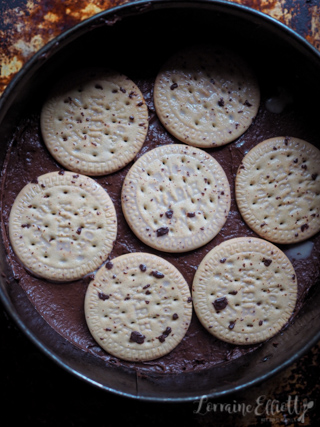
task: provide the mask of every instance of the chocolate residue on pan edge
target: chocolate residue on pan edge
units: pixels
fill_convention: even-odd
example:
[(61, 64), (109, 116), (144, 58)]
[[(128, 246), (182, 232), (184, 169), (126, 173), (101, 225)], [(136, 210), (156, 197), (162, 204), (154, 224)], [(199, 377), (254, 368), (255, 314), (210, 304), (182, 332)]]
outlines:
[[(67, 340), (76, 346), (110, 363), (133, 368), (142, 373), (172, 373), (201, 370), (232, 360), (256, 349), (260, 345), (244, 346), (236, 346), (216, 339), (204, 329), (194, 313), (190, 327), (184, 339), (171, 353), (154, 361), (139, 363), (124, 362), (109, 355), (100, 348), (91, 336), (86, 325), (83, 308), (84, 297), (89, 278), (65, 284), (54, 284), (34, 277), (21, 266), (8, 243), (6, 249), (10, 259), (15, 276), (33, 304), (44, 319)], [(219, 162), (226, 172), (231, 188), (232, 197), (230, 214), (223, 229), (210, 243), (194, 251), (182, 254), (170, 254), (153, 250), (139, 241), (128, 227), (121, 210), (121, 186), (130, 164), (119, 172), (106, 176), (95, 178), (108, 192), (114, 203), (118, 218), (118, 236), (109, 260), (128, 252), (145, 251), (162, 256), (180, 270), (190, 287), (197, 267), (202, 259), (214, 246), (227, 239), (239, 236), (256, 236), (242, 220), (236, 205), (234, 194), (234, 180), (236, 172), (245, 153), (256, 144), (269, 137), (281, 135), (291, 135), (305, 139), (312, 143), (317, 141), (316, 123), (312, 123), (298, 103), (289, 105), (279, 114), (273, 114), (265, 108), (265, 102), (270, 96), (268, 88), (262, 91), (261, 107), (253, 124), (244, 135), (234, 142), (219, 148), (206, 150)], [(41, 106), (38, 105), (23, 117), (7, 158), (3, 173), (2, 218), (3, 228), (8, 234), (8, 219), (11, 206), (16, 196), (23, 186), (40, 175), (52, 171), (61, 170), (61, 166), (57, 164), (47, 151), (41, 137), (39, 118)], [(146, 141), (138, 156), (159, 145), (178, 142), (163, 127), (156, 116), (152, 98), (154, 77), (135, 80), (145, 96), (149, 111), (149, 129)], [(310, 287), (319, 277), (320, 235), (311, 238), (314, 245), (311, 254), (305, 259), (293, 261), (299, 283), (297, 312), (303, 303)]]

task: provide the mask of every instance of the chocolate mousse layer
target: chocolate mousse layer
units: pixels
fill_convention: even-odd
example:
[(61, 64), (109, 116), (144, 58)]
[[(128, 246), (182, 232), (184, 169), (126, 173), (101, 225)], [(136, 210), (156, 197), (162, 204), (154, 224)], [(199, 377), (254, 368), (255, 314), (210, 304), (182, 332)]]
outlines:
[[(41, 103), (28, 110), (22, 118), (11, 143), (2, 173), (3, 185), (1, 221), (6, 234), (4, 238), (6, 249), (15, 277), (35, 308), (50, 326), (75, 346), (104, 360), (108, 364), (129, 367), (140, 372), (175, 373), (183, 371), (203, 370), (218, 364), (227, 362), (254, 350), (262, 344), (251, 346), (235, 346), (215, 338), (204, 329), (194, 313), (190, 327), (184, 339), (170, 354), (153, 361), (141, 363), (130, 363), (115, 358), (103, 351), (90, 335), (84, 317), (84, 298), (87, 286), (92, 276), (85, 277), (81, 280), (62, 284), (52, 283), (35, 277), (22, 266), (13, 252), (8, 237), (8, 220), (11, 207), (17, 195), (24, 185), (45, 173), (62, 169), (60, 165), (51, 157), (42, 140), (40, 128)], [(198, 266), (203, 258), (213, 247), (227, 239), (242, 236), (256, 236), (254, 232), (248, 228), (242, 219), (236, 205), (234, 189), (234, 181), (237, 169), (244, 155), (254, 146), (265, 139), (277, 136), (294, 136), (305, 140), (316, 145), (318, 141), (317, 124), (310, 116), (292, 87), (280, 88), (270, 83), (261, 85), (261, 105), (255, 120), (245, 134), (233, 142), (219, 148), (206, 149), (220, 164), (226, 172), (230, 184), (232, 197), (230, 213), (223, 229), (210, 243), (196, 250), (180, 254), (160, 252), (149, 247), (140, 241), (128, 227), (121, 209), (121, 190), (123, 181), (132, 163), (117, 173), (93, 178), (103, 186), (114, 202), (118, 219), (118, 235), (113, 249), (110, 255), (110, 260), (120, 255), (138, 251), (154, 253), (166, 259), (179, 269), (190, 286)], [(278, 246), (288, 254), (296, 271), (298, 282), (298, 301), (293, 317), (297, 314), (307, 298), (309, 289), (317, 282), (320, 276), (320, 236), (317, 235), (298, 246)], [(149, 128), (147, 137), (143, 147), (138, 156), (160, 145), (180, 143), (165, 130), (156, 116), (153, 101), (153, 88), (155, 75), (144, 78), (133, 78), (145, 97), (149, 111)], [(282, 96), (285, 89), (286, 97)]]

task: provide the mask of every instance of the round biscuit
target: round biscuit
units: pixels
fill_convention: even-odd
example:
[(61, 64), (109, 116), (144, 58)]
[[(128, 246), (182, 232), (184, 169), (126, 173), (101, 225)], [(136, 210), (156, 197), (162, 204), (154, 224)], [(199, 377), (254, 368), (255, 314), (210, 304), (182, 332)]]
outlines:
[(258, 343), (269, 339), (281, 330), (289, 320), (294, 310), (297, 296), (297, 281), (294, 269), (290, 261), (282, 251), (271, 243), (259, 238), (241, 237), (228, 240), (215, 247), (204, 257), (195, 275), (192, 287), (192, 295), (195, 312), (203, 326), (213, 335), (224, 341), (241, 345)]
[(167, 252), (185, 252), (203, 246), (215, 237), (224, 225), (230, 209), (230, 186), (224, 170), (216, 160), (209, 154), (200, 149), (182, 144), (171, 144), (158, 147), (145, 153), (131, 167), (125, 178), (122, 189), (122, 209), (127, 222), (132, 230), (141, 241), (156, 249)]
[(220, 47), (202, 46), (196, 46), (191, 48), (186, 48), (176, 53), (162, 66), (155, 80), (154, 95), (154, 102), (157, 115), (165, 128), (179, 140), (190, 145), (200, 147), (212, 147), (224, 145), (234, 140), (243, 134), (250, 126), (258, 111), (260, 100), (260, 90), (256, 77), (244, 60), (236, 54)]
[(94, 339), (104, 350), (112, 355), (124, 360), (135, 361), (144, 361), (156, 359), (172, 351), (183, 339), (190, 325), (192, 313), (191, 295), (188, 285), (182, 275), (172, 264), (158, 256), (145, 253), (137, 252), (120, 256), (111, 260), (97, 272), (94, 279), (88, 286), (85, 297), (85, 316), (88, 327)]
[(308, 239), (320, 230), (320, 151), (313, 145), (303, 140), (297, 138), (280, 136), (265, 140), (257, 145), (246, 154), (237, 172), (235, 183), (235, 191), (237, 204), (242, 217), (249, 227), (261, 237), (278, 244), (286, 244), (299, 242)]
[(9, 236), (14, 251), (24, 266), (35, 275), (56, 282), (63, 282), (76, 280), (96, 270), (108, 257), (113, 247), (117, 232), (117, 218), (113, 203), (106, 191), (92, 178), (70, 172), (61, 171), (48, 173), (37, 178), (37, 182), (27, 184), (17, 196), (11, 209), (9, 220)]
[(148, 127), (148, 110), (142, 94), (137, 85), (125, 75), (111, 70), (91, 69), (74, 72), (58, 82), (49, 95), (42, 108), (41, 115), (41, 132), (46, 146), (53, 157), (68, 170), (91, 176), (110, 174), (126, 166), (136, 155), (140, 150), (146, 138)]

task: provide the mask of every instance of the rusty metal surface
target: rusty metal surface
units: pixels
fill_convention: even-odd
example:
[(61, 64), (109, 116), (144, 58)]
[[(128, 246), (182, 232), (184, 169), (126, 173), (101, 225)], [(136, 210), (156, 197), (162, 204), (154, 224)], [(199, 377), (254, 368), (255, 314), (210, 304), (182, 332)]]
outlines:
[[(128, 2), (128, 0), (66, 0), (62, 1), (54, 0), (0, 0), (0, 95), (15, 74), (33, 54), (49, 41), (71, 27), (95, 14), (114, 6), (120, 5)], [(285, 24), (296, 31), (317, 48), (320, 49), (320, 0), (235, 0), (234, 2), (253, 8), (269, 15)]]
[(55, 37), (76, 24), (98, 13), (115, 6), (129, 2), (126, 0), (96, 0), (92, 1), (88, 0), (66, 0), (62, 1), (52, 0), (15, 0), (11, 1), (0, 1), (0, 95), (11, 79), (16, 73), (38, 50)]
[[(320, 343), (311, 349), (307, 354), (289, 368), (275, 377), (260, 385), (217, 401), (203, 401), (201, 407), (199, 402), (174, 405), (163, 405), (124, 400), (115, 396), (103, 395), (62, 371), (30, 344), (1, 309), (0, 314), (1, 332), (4, 352), (4, 362), (10, 365), (1, 381), (6, 393), (4, 406), (17, 411), (12, 416), (31, 422), (36, 426), (40, 425), (53, 426), (85, 426), (103, 420), (99, 425), (116, 425), (110, 422), (110, 411), (119, 418), (117, 423), (135, 426), (173, 425), (172, 421), (177, 414), (180, 418), (179, 426), (232, 426), (236, 427), (263, 426), (308, 426), (319, 425), (320, 415), (320, 393), (318, 381), (320, 373)], [(128, 2), (127, 0), (0, 0), (0, 95), (15, 74), (37, 50), (55, 37), (79, 22), (103, 10)], [(285, 24), (307, 39), (314, 46), (320, 50), (320, 0), (235, 0), (235, 2), (251, 7), (269, 15)], [(25, 346), (26, 359), (22, 361), (18, 353), (21, 345)], [(115, 409), (117, 404), (121, 404), (119, 409)], [(42, 392), (45, 380), (45, 393)]]

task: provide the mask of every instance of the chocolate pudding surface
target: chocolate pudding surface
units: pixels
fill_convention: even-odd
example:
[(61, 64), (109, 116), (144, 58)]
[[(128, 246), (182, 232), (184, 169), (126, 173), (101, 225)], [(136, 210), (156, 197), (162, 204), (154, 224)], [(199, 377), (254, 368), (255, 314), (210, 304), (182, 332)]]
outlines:
[[(63, 169), (51, 156), (47, 150), (41, 137), (40, 120), (41, 102), (27, 109), (20, 122), (11, 142), (2, 172), (2, 208), (1, 217), (7, 254), (15, 277), (35, 308), (50, 326), (73, 345), (102, 359), (108, 364), (128, 367), (143, 373), (179, 373), (185, 371), (205, 370), (215, 365), (228, 362), (254, 350), (264, 344), (237, 346), (221, 341), (208, 333), (198, 320), (194, 312), (189, 330), (180, 344), (168, 354), (153, 361), (138, 363), (127, 362), (116, 358), (103, 351), (90, 335), (84, 316), (84, 296), (92, 274), (78, 281), (63, 283), (53, 283), (35, 277), (22, 266), (12, 250), (8, 237), (8, 221), (11, 207), (20, 190), (29, 182), (48, 172), (57, 171)], [(228, 239), (246, 236), (258, 237), (243, 221), (236, 205), (234, 187), (235, 175), (243, 157), (250, 149), (263, 140), (276, 136), (298, 137), (314, 144), (318, 144), (317, 125), (292, 87), (285, 88), (287, 96), (283, 97), (283, 89), (272, 83), (265, 84), (263, 79), (257, 72), (261, 89), (261, 101), (258, 113), (249, 129), (238, 139), (224, 146), (204, 150), (215, 158), (223, 168), (228, 178), (231, 190), (231, 209), (225, 225), (217, 236), (205, 246), (189, 252), (176, 254), (157, 251), (141, 242), (134, 234), (126, 223), (121, 207), (121, 190), (123, 181), (132, 163), (116, 173), (94, 178), (109, 194), (115, 206), (118, 220), (118, 231), (117, 238), (109, 259), (131, 252), (149, 252), (162, 257), (170, 262), (182, 273), (190, 288), (197, 268), (204, 256), (215, 246)], [(307, 298), (309, 290), (320, 278), (320, 238), (319, 233), (298, 246), (290, 245), (277, 245), (289, 256), (296, 272), (298, 283), (298, 298), (296, 307), (291, 319), (297, 314)], [(155, 75), (142, 76), (131, 76), (126, 73), (138, 86), (144, 95), (149, 111), (149, 127), (146, 140), (137, 158), (149, 150), (161, 145), (181, 143), (168, 133), (157, 118), (153, 102), (153, 91)]]

